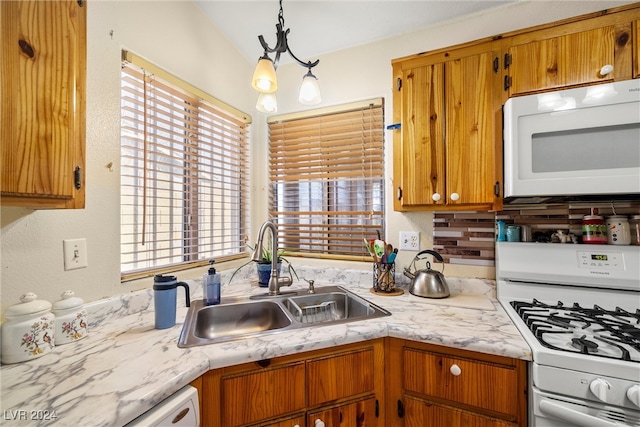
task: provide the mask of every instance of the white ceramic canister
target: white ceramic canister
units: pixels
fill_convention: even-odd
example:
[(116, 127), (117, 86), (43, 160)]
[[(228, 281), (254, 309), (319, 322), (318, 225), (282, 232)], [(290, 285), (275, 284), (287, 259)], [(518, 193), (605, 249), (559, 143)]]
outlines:
[(53, 305), (53, 312), (55, 316), (55, 326), (56, 345), (70, 343), (81, 339), (87, 336), (88, 332), (87, 327), (87, 313), (84, 307), (84, 302), (81, 298), (75, 297), (74, 291), (64, 291), (61, 296), (62, 300), (56, 301)]
[(615, 245), (629, 245), (631, 242), (630, 225), (626, 216), (620, 215), (615, 215), (606, 218), (607, 236), (607, 243)]
[(5, 313), (6, 320), (2, 325), (2, 350), (1, 363), (6, 364), (16, 363), (38, 358), (51, 352), (55, 344), (55, 317), (51, 310), (52, 305), (48, 301), (38, 300), (36, 294), (29, 292), (20, 297), (20, 303), (8, 307)]

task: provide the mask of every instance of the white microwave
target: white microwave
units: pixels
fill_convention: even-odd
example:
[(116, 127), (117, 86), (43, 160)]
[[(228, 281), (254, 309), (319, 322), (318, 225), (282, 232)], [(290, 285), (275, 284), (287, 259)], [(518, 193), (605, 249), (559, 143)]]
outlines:
[(636, 79), (511, 98), (504, 105), (504, 197), (506, 202), (543, 202), (553, 199), (566, 198), (587, 199), (591, 197), (640, 196), (640, 79)]

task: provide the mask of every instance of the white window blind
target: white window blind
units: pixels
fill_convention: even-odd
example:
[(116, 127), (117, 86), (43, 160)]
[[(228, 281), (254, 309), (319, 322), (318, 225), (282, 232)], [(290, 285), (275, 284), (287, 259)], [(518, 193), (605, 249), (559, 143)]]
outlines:
[(179, 79), (170, 82), (144, 68), (125, 61), (122, 68), (121, 89), (121, 265), (123, 277), (130, 277), (150, 272), (166, 271), (205, 262), (210, 258), (221, 259), (243, 255), (247, 230), (248, 144), (247, 120), (236, 116), (182, 88)]
[(312, 113), (305, 117), (271, 119), (269, 125), (270, 217), (278, 229), (280, 247), (289, 253), (310, 256), (349, 259), (370, 260), (362, 240), (376, 238), (378, 233), (384, 234), (384, 131), (382, 99), (339, 111)]

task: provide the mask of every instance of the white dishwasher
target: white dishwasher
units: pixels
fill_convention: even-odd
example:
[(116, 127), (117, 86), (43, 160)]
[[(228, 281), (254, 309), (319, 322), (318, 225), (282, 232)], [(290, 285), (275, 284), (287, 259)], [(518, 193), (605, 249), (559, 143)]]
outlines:
[(151, 409), (130, 422), (124, 427), (198, 427), (200, 423), (199, 405), (198, 398), (197, 389), (189, 385), (187, 385)]

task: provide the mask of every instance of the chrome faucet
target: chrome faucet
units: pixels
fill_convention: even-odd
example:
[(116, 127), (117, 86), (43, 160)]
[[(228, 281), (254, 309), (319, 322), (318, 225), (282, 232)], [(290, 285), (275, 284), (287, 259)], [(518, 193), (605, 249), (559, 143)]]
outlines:
[(258, 261), (262, 260), (263, 246), (264, 235), (267, 229), (270, 229), (272, 234), (271, 261), (272, 263), (271, 274), (268, 286), (268, 294), (271, 296), (280, 295), (280, 287), (292, 285), (293, 280), (291, 274), (287, 277), (280, 278), (279, 275), (277, 266), (278, 260), (278, 239), (277, 230), (274, 224), (269, 221), (267, 221), (262, 224), (257, 236), (256, 245), (251, 257), (252, 261)]

